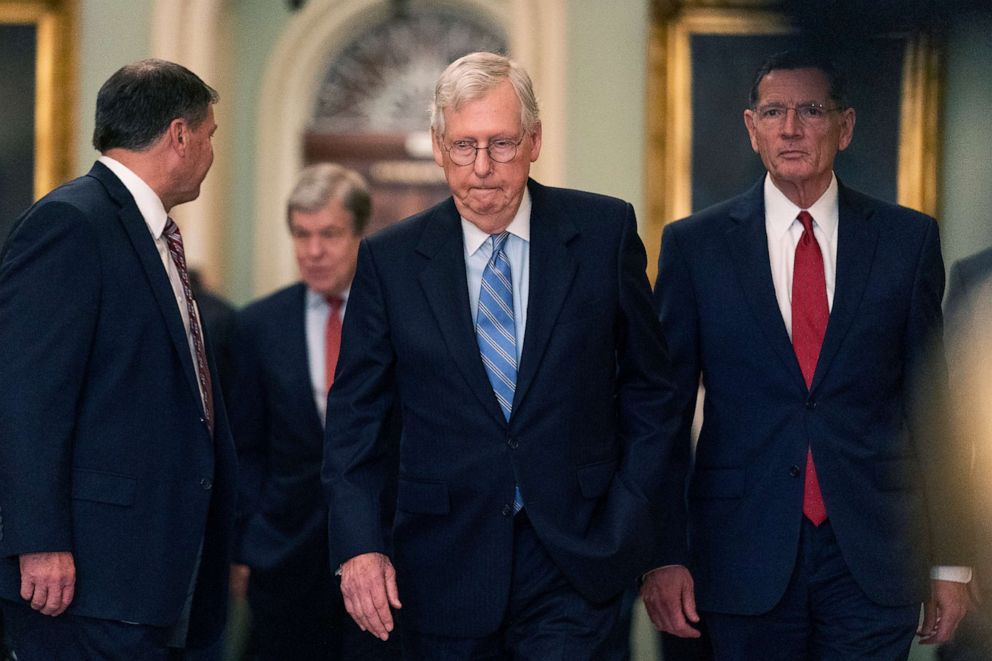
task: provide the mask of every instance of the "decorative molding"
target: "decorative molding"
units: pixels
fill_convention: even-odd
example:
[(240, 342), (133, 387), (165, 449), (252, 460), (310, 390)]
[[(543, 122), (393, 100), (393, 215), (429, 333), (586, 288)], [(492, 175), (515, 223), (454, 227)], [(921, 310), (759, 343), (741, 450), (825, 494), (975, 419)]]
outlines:
[[(213, 86), (217, 87), (224, 73), (222, 65), (224, 61), (217, 36), (221, 30), (225, 0), (156, 0), (153, 10), (150, 39), (152, 56), (182, 64)], [(200, 194), (196, 200), (178, 207), (171, 214), (183, 230), (189, 264), (200, 272), (205, 282), (213, 289), (223, 284), (224, 238), (228, 220), (225, 210), (222, 191), (226, 190), (227, 169), (224, 150), (215, 149), (215, 160), (210, 172), (202, 184)], [(232, 112), (224, 109), (223, 100), (215, 109), (215, 113)]]
[[(253, 293), (261, 294), (298, 278), (290, 240), (283, 223), (285, 199), (302, 164), (302, 139), (322, 76), (337, 51), (333, 45), (347, 43), (362, 29), (386, 18), (392, 10), (391, 0), (311, 0), (292, 17), (272, 53), (262, 81), (259, 101), (256, 150)], [(528, 0), (432, 0), (432, 4), (468, 11), (500, 27), (509, 37), (511, 54), (528, 69), (539, 91), (545, 125), (541, 158), (533, 173), (550, 183), (561, 183), (564, 166), (565, 51), (564, 0), (535, 3)]]
[(75, 170), (72, 147), (75, 139), (72, 113), (65, 110), (75, 107), (77, 91), (77, 31), (78, 11), (77, 0), (0, 0), (0, 24), (35, 24), (37, 31), (36, 84), (34, 125), (35, 165), (33, 188), (36, 199), (67, 180)]

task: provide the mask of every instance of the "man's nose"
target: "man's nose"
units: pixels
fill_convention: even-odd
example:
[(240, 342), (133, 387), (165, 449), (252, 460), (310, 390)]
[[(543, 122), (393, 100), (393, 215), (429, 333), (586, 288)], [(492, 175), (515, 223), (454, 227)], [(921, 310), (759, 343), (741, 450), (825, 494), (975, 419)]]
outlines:
[(783, 134), (794, 135), (801, 132), (803, 124), (799, 117), (798, 109), (794, 108), (786, 108), (784, 117), (782, 123), (781, 130)]
[(488, 146), (487, 148), (477, 148), (475, 160), (473, 162), (473, 168), (476, 175), (482, 177), (488, 175), (491, 171), (493, 166), (493, 162), (490, 156)]
[(323, 245), (320, 237), (315, 236), (308, 239), (305, 246), (307, 254), (311, 256), (316, 256), (322, 253), (323, 249)]

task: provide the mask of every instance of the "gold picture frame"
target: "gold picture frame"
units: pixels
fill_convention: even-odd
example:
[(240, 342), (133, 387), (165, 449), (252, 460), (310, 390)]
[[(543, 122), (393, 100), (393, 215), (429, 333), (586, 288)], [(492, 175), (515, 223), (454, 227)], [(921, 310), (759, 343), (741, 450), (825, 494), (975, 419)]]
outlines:
[[(694, 104), (692, 93), (694, 70), (692, 39), (697, 36), (773, 38), (794, 36), (798, 33), (772, 3), (755, 0), (691, 1), (655, 0), (649, 38), (647, 96), (647, 130), (646, 183), (648, 214), (644, 237), (649, 259), (649, 274), (654, 280), (661, 234), (665, 225), (698, 210), (693, 208)], [(899, 117), (892, 176), (896, 202), (934, 215), (938, 208), (937, 174), (939, 147), (938, 120), (941, 53), (927, 35), (884, 35), (892, 43), (899, 43), (897, 106), (892, 112)], [(742, 118), (735, 129), (745, 136)], [(741, 116), (747, 100), (741, 100), (739, 110)]]
[(70, 177), (73, 169), (74, 122), (76, 95), (76, 30), (77, 0), (0, 0), (0, 25), (33, 25), (36, 30), (36, 40), (34, 120), (34, 163), (33, 190), (35, 200)]

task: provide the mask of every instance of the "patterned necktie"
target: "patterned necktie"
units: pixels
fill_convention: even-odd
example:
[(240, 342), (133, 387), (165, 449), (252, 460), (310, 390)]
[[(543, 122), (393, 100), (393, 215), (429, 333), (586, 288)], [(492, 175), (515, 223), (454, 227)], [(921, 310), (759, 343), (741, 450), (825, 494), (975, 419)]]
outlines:
[(203, 339), (186, 263), (182, 238), (178, 227), (172, 219), (168, 218), (164, 230), (170, 254), (179, 274), (184, 294), (189, 321), (189, 333), (191, 338), (196, 359), (196, 368), (206, 422), (212, 436), (214, 428), (214, 413), (211, 377), (206, 357)]
[[(829, 316), (829, 309), (827, 297), (822, 253), (813, 232), (813, 218), (805, 209), (796, 216), (805, 229), (796, 247), (792, 291), (792, 337), (793, 345), (807, 388), (811, 386)], [(804, 486), (803, 513), (814, 525), (819, 526), (827, 517), (826, 508), (819, 485), (811, 451), (808, 447)]]
[(342, 327), (340, 312), (343, 302), (342, 298), (328, 295), (325, 299), (329, 308), (327, 322), (325, 328), (325, 375), (326, 391), (330, 391), (334, 381), (335, 371), (340, 350)]
[[(505, 232), (490, 237), (492, 244), (492, 254), (483, 272), (478, 305), (476, 329), (478, 343), (483, 363), (498, 402), (507, 421), (510, 419), (517, 375), (516, 341), (511, 268), (504, 249), (509, 233)], [(519, 511), (524, 504), (518, 486), (514, 496), (514, 512)]]

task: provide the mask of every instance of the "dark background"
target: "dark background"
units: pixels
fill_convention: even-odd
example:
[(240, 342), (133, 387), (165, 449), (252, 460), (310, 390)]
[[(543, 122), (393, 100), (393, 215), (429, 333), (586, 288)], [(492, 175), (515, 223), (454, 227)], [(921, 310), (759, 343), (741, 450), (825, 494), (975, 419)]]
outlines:
[(34, 129), (36, 38), (36, 27), (32, 25), (0, 25), (0, 88), (3, 92), (0, 102), (0, 246), (2, 246), (15, 219), (33, 200), (34, 164)]

